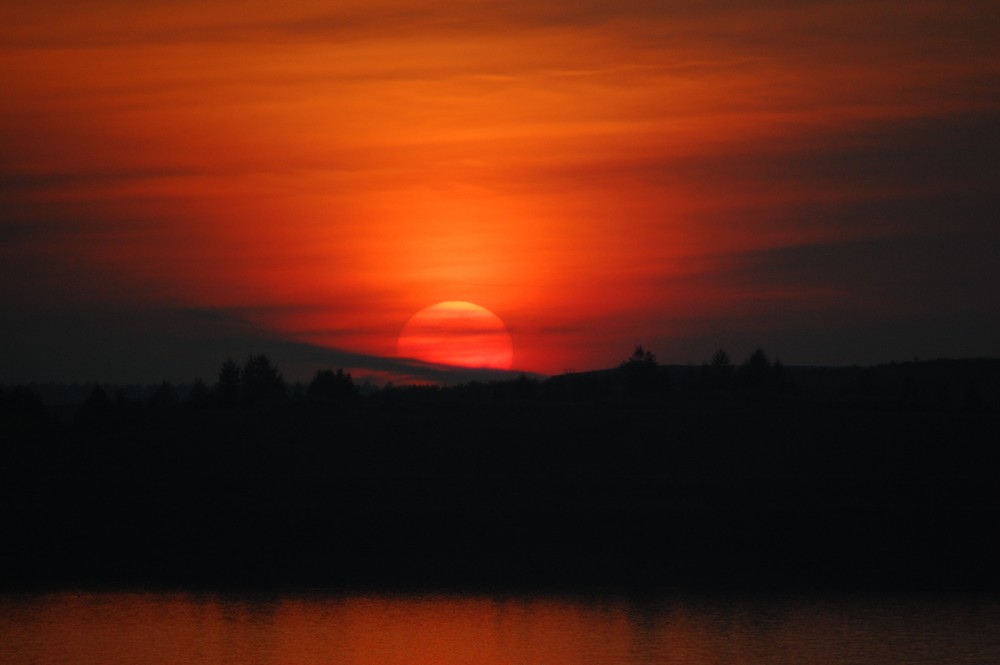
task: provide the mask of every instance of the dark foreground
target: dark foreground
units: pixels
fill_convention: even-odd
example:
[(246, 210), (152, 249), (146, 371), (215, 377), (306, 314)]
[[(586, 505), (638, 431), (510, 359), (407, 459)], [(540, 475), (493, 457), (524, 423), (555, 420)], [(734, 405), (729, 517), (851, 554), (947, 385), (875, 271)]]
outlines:
[(1000, 414), (990, 410), (935, 409), (836, 403), (774, 396), (760, 399), (662, 399), (644, 402), (356, 403), (352, 405), (308, 402), (250, 409), (173, 410), (158, 415), (90, 422), (12, 420), (4, 423), (0, 499), (0, 586), (27, 589), (78, 587), (288, 588), (623, 589), (640, 592), (668, 589), (968, 591), (1000, 592), (1000, 550), (995, 543), (1000, 505), (997, 472), (1000, 455)]

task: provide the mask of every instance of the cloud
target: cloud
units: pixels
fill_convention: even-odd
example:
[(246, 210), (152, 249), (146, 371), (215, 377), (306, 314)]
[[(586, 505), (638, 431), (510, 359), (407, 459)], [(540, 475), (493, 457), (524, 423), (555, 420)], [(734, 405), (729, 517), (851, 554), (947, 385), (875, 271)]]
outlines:
[(111, 304), (52, 308), (30, 304), (8, 307), (8, 323), (0, 329), (0, 375), (6, 383), (39, 381), (149, 383), (165, 380), (181, 383), (200, 377), (211, 384), (226, 357), (240, 362), (251, 354), (266, 354), (291, 381), (308, 381), (319, 368), (342, 368), (352, 371), (357, 378), (369, 377), (377, 381), (453, 383), (504, 379), (519, 375), (514, 372), (460, 368), (356, 352), (297, 341), (262, 327), (228, 311), (206, 308)]
[[(967, 321), (995, 300), (985, 285), (999, 279), (988, 255), (1000, 204), (999, 67), (994, 56), (993, 3), (813, 2), (538, 2), (157, 2), (39, 0), (0, 7), (0, 87), (11, 91), (0, 113), (0, 297), (19, 323), (9, 332), (40, 367), (60, 357), (81, 373), (85, 365), (57, 343), (76, 327), (112, 371), (133, 371), (112, 362), (115, 348), (145, 347), (134, 368), (181, 353), (167, 332), (191, 341), (205, 369), (230, 342), (249, 352), (267, 337), (340, 350), (335, 357), (389, 372), (413, 370), (386, 358), (408, 316), (436, 301), (460, 298), (487, 305), (512, 324), (518, 361), (533, 369), (595, 366), (618, 361), (635, 340), (727, 326), (752, 333), (794, 310), (803, 327), (837, 320), (847, 307), (913, 321), (924, 304)], [(198, 325), (181, 310), (220, 312), (257, 330)], [(30, 370), (25, 358), (3, 358), (12, 367)]]
[(993, 287), (1000, 241), (995, 234), (959, 235), (940, 233), (935, 235), (891, 236), (765, 249), (702, 261), (704, 271), (675, 278), (670, 287), (724, 296), (725, 301), (697, 303), (698, 311), (665, 312), (656, 329), (668, 332), (663, 358), (707, 357), (713, 347), (724, 346), (743, 354), (762, 344), (792, 363), (841, 364), (872, 363), (921, 357), (991, 355), (1000, 326), (1000, 296)]

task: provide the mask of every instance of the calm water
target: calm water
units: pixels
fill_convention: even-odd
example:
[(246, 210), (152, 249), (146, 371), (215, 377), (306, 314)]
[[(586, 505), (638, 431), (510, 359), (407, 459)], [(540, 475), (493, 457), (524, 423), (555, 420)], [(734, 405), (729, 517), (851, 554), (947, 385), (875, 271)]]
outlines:
[(971, 601), (695, 601), (666, 600), (641, 603), (550, 598), (420, 597), (328, 597), (230, 598), (210, 596), (146, 594), (66, 594), (39, 596), (0, 596), (0, 664), (203, 664), (499, 665), (782, 664), (995, 664), (1000, 662), (1000, 604)]

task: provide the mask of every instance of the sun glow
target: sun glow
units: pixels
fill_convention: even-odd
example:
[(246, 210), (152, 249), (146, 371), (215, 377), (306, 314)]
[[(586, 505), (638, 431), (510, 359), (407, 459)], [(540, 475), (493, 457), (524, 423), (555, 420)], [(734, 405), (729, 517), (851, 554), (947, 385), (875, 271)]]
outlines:
[(473, 303), (462, 301), (446, 301), (422, 309), (410, 318), (400, 334), (397, 343), (397, 355), (402, 358), (414, 359), (431, 363), (467, 367), (510, 369), (513, 359), (513, 346), (512, 339), (502, 320), (487, 309)]

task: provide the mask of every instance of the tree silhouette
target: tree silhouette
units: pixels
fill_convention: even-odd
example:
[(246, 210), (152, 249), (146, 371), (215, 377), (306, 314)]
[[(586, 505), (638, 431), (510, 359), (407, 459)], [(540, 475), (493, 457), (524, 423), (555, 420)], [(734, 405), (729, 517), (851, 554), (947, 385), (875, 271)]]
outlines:
[(642, 395), (649, 395), (661, 391), (664, 387), (664, 378), (660, 371), (655, 355), (641, 346), (637, 345), (632, 355), (620, 365), (619, 369), (624, 377), (625, 394), (629, 397), (636, 397)]
[(733, 379), (735, 372), (735, 368), (729, 355), (724, 349), (720, 348), (714, 354), (709, 365), (705, 369), (708, 387), (717, 390), (725, 390), (732, 387)]
[(240, 395), (241, 371), (239, 367), (231, 358), (227, 358), (220, 369), (218, 380), (213, 389), (214, 396), (219, 405), (225, 407), (231, 407), (237, 405)]
[(783, 364), (780, 358), (776, 358), (771, 366), (770, 377), (770, 388), (776, 392), (782, 393), (786, 393), (793, 389), (793, 387)]
[(758, 347), (741, 366), (739, 370), (740, 385), (748, 390), (761, 390), (769, 387), (770, 383), (772, 368), (771, 363), (763, 349)]
[(636, 346), (633, 353), (621, 366), (635, 365), (650, 366), (654, 367), (657, 366), (657, 361), (655, 356), (651, 351), (645, 350), (641, 344)]
[(336, 372), (328, 369), (318, 371), (308, 386), (307, 395), (312, 399), (348, 403), (357, 401), (360, 395), (357, 387), (354, 383), (350, 374), (339, 368)]
[(210, 390), (202, 379), (199, 377), (192, 383), (187, 402), (188, 407), (194, 409), (203, 409), (209, 404), (210, 398)]
[(245, 404), (257, 404), (281, 401), (288, 397), (284, 381), (281, 374), (264, 354), (249, 356), (241, 372), (240, 391), (240, 397)]

